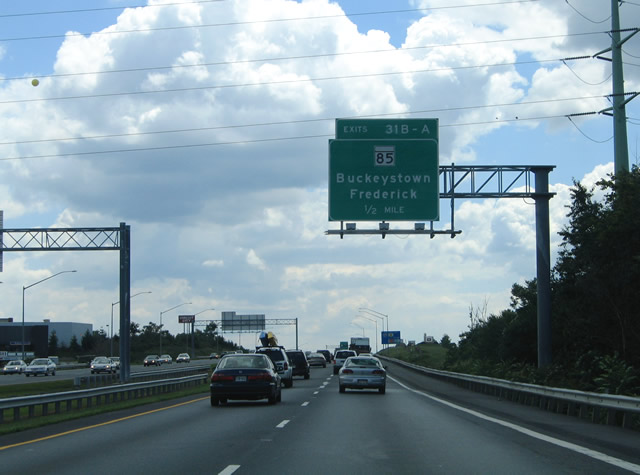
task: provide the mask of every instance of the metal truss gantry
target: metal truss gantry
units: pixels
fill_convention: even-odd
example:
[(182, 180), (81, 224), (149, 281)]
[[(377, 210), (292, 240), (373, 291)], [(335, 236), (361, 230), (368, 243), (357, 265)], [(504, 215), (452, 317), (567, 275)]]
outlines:
[[(255, 333), (258, 331), (264, 331), (262, 330), (253, 329), (241, 330), (235, 329), (226, 331), (222, 330), (222, 326), (223, 320), (199, 320), (194, 323), (195, 326), (204, 327), (211, 323), (216, 324), (216, 328), (220, 329), (224, 333)], [(265, 327), (268, 325), (274, 326), (283, 325), (295, 325), (296, 339), (296, 349), (298, 349), (298, 318), (291, 318), (287, 319), (264, 319)]]
[(422, 223), (416, 223), (413, 229), (389, 229), (389, 223), (381, 222), (378, 229), (356, 229), (355, 223), (347, 223), (346, 230), (342, 221), (340, 229), (325, 231), (326, 235), (337, 235), (368, 234), (379, 234), (383, 238), (388, 234), (398, 234), (402, 235), (413, 234), (428, 235), (432, 238), (438, 234), (448, 234), (453, 238), (462, 231), (455, 230), (454, 209), (456, 199), (499, 199), (506, 198), (533, 199), (535, 203), (537, 298), (538, 340), (538, 367), (544, 367), (551, 363), (551, 327), (550, 248), (549, 202), (554, 193), (549, 192), (549, 173), (556, 167), (551, 165), (540, 166), (520, 165), (488, 166), (481, 165), (457, 166), (439, 166), (440, 199), (449, 199), (451, 208), (450, 229), (436, 231), (431, 220), (429, 229)]
[(118, 227), (74, 228), (27, 228), (3, 229), (0, 220), (0, 264), (2, 260), (2, 254), (6, 252), (27, 251), (90, 251), (111, 250), (120, 252), (120, 347), (120, 355), (121, 359), (120, 376), (121, 382), (128, 382), (130, 374), (130, 226), (123, 223)]

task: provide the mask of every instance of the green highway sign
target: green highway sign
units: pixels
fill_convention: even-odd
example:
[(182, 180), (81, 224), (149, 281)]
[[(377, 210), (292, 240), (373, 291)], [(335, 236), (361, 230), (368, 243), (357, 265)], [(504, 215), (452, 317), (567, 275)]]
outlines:
[(409, 139), (329, 140), (329, 221), (426, 221), (439, 219), (439, 174), (438, 143), (436, 139)]
[(336, 119), (336, 139), (428, 139), (438, 141), (438, 119), (422, 119)]

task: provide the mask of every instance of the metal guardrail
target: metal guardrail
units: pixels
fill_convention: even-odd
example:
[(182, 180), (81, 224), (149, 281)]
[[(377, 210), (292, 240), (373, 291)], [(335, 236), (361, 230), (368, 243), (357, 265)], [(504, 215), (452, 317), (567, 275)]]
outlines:
[(463, 374), (432, 369), (409, 363), (393, 358), (377, 355), (381, 359), (399, 364), (403, 366), (474, 391), (496, 396), (502, 399), (532, 406), (537, 406), (545, 410), (591, 420), (596, 423), (605, 422), (610, 425), (619, 425), (625, 428), (632, 428), (634, 424), (634, 418), (640, 419), (640, 398), (581, 391), (559, 388), (548, 387), (493, 378)]
[[(148, 371), (142, 371), (130, 374), (129, 382), (155, 380), (197, 374), (209, 371), (210, 365), (201, 365), (195, 364), (193, 365), (178, 366), (175, 368), (162, 370)], [(119, 375), (115, 372), (110, 374), (94, 374), (83, 376), (78, 376), (74, 377), (74, 387), (95, 387), (113, 384), (120, 381)]]
[[(122, 401), (131, 400), (163, 393), (173, 392), (184, 388), (205, 383), (208, 379), (208, 374), (203, 373), (194, 375), (168, 379), (132, 383), (96, 388), (22, 397), (0, 399), (0, 423), (13, 422), (26, 417), (22, 413), (25, 408), (27, 413), (26, 418), (56, 414), (65, 412)], [(8, 421), (4, 413), (10, 413), (12, 416)]]

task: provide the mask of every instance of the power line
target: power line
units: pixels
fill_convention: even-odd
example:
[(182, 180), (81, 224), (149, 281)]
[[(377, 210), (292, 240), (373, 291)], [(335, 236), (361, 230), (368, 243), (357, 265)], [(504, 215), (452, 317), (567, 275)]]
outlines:
[[(332, 121), (336, 117), (325, 118), (306, 119), (285, 121), (277, 121), (258, 123), (179, 129), (130, 133), (126, 133), (58, 138), (5, 142), (0, 142), (0, 145), (13, 145), (85, 140), (131, 137), (197, 132), (232, 129), (287, 125)], [(598, 95), (594, 96), (588, 96), (519, 102), (466, 106), (405, 111), (394, 113), (382, 113), (343, 117), (354, 119), (388, 117), (392, 116), (450, 112), (503, 107), (524, 106), (557, 102), (581, 101), (608, 97), (605, 95)]]
[(599, 141), (592, 138), (582, 131), (572, 119), (572, 115), (568, 115), (567, 117), (569, 120), (574, 126), (584, 137), (593, 142), (596, 143), (600, 144), (608, 142), (613, 139), (613, 135), (607, 139), (605, 140)]
[(295, 21), (302, 21), (377, 15), (405, 13), (415, 12), (488, 6), (499, 6), (511, 4), (530, 3), (540, 1), (538, 0), (512, 0), (508, 1), (436, 7), (418, 9), (408, 9), (353, 13), (345, 13), (338, 15), (324, 15), (308, 17), (282, 18), (221, 23), (194, 25), (187, 25), (173, 26), (127, 30), (74, 33), (8, 38), (0, 38), (0, 42), (7, 42), (31, 40), (39, 40), (72, 37), (96, 35), (109, 35), (133, 33), (161, 31), (167, 31), (187, 29), (209, 28), (247, 25), (261, 23), (271, 23)]
[(446, 67), (418, 70), (412, 70), (385, 72), (378, 73), (356, 74), (341, 76), (335, 76), (308, 78), (287, 79), (272, 81), (249, 83), (202, 86), (197, 86), (157, 90), (135, 91), (118, 92), (71, 96), (64, 96), (44, 98), (18, 99), (0, 101), (0, 104), (7, 104), (41, 102), (82, 99), (114, 97), (134, 95), (164, 94), (166, 93), (185, 92), (205, 90), (277, 85), (307, 82), (352, 79), (371, 77), (390, 76), (408, 74), (413, 74), (457, 70), (463, 70), (494, 67), (499, 67), (530, 64), (539, 64), (547, 62), (559, 62), (563, 59), (551, 59), (549, 60), (535, 60), (515, 62), (475, 65)]
[(600, 82), (596, 83), (592, 83), (588, 82), (583, 79), (567, 64), (566, 60), (563, 59), (562, 62), (573, 75), (578, 79), (585, 84), (592, 86), (600, 85), (604, 83), (609, 80), (612, 76), (613, 73), (609, 74), (605, 79)]
[[(93, 12), (130, 9), (133, 8), (147, 8), (195, 4), (216, 3), (226, 1), (224, 0), (199, 0), (197, 1), (189, 1), (168, 3), (156, 4), (151, 4), (123, 5), (115, 7), (103, 7), (80, 9), (53, 11), (25, 12), (10, 14), (0, 14), (0, 18), (35, 16)], [(482, 4), (453, 6), (447, 7), (436, 7), (413, 9), (394, 10), (377, 12), (361, 13), (345, 13), (345, 16), (352, 16), (370, 14), (402, 13), (435, 10), (451, 8), (463, 8), (473, 6), (491, 6), (518, 3), (536, 2), (540, 0), (514, 0), (512, 1), (498, 2)]]
[(148, 8), (172, 6), (193, 4), (216, 3), (226, 1), (224, 0), (200, 0), (198, 1), (189, 1), (157, 4), (137, 5), (131, 5), (112, 7), (104, 7), (68, 10), (31, 12), (25, 12), (9, 14), (0, 14), (0, 18), (8, 18), (21, 17), (65, 14), (95, 12), (117, 10), (121, 10), (133, 8)]
[[(312, 139), (321, 138), (330, 138), (335, 136), (335, 134), (321, 134), (317, 135), (308, 135), (285, 137), (274, 137), (261, 139), (243, 140), (223, 142), (213, 142), (193, 144), (170, 145), (162, 146), (116, 149), (95, 151), (62, 153), (11, 157), (0, 157), (0, 161), (8, 161), (32, 159), (55, 158), (61, 158), (77, 156), (79, 157), (96, 155), (117, 154), (123, 153), (157, 151), (209, 147), (227, 145), (250, 144), (271, 142)], [(517, 117), (508, 119), (452, 124), (445, 124), (438, 126), (441, 128), (484, 125), (502, 123), (506, 123), (547, 120), (580, 115), (594, 115), (598, 113), (596, 111), (582, 113), (521, 118)]]
[(566, 4), (572, 9), (579, 15), (583, 18), (592, 23), (596, 24), (600, 24), (605, 22), (611, 19), (611, 15), (603, 20), (597, 21), (594, 20), (589, 18), (583, 14), (568, 1), (570, 0), (565, 0)]
[[(434, 45), (429, 45), (390, 49), (369, 50), (348, 52), (315, 54), (284, 57), (260, 58), (218, 62), (163, 66), (157, 66), (111, 70), (79, 72), (44, 75), (39, 75), (38, 79), (104, 74), (135, 72), (210, 66), (220, 66), (261, 62), (282, 61), (304, 59), (311, 59), (349, 55), (405, 52), (415, 50), (456, 47), (473, 46), (484, 44), (491, 44), (521, 41), (541, 40), (591, 35), (605, 34), (608, 32), (603, 31), (599, 32), (591, 32), (519, 38), (515, 38)], [(591, 56), (578, 56), (565, 58), (563, 60), (591, 59)], [(19, 80), (24, 80), (24, 77), (12, 77), (4, 78), (0, 77), (0, 81)], [(563, 59), (529, 61), (529, 63), (539, 63), (547, 61), (559, 61)], [(512, 63), (516, 64), (527, 64), (525, 63)]]

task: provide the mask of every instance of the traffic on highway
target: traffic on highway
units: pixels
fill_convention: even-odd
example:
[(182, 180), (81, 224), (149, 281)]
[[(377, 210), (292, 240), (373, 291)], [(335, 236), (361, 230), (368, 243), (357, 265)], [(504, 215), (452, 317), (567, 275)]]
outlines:
[[(223, 355), (211, 377), (210, 394), (200, 394), (16, 433), (0, 436), (3, 467), (10, 473), (53, 473), (77, 474), (84, 473), (141, 473), (168, 474), (180, 472), (225, 474), (240, 473), (502, 473), (640, 473), (640, 433), (616, 427), (594, 425), (586, 421), (503, 401), (430, 378), (395, 363), (366, 353), (344, 359), (337, 375), (331, 366), (311, 365), (309, 376), (294, 375), (290, 388), (282, 384), (289, 368), (277, 367), (266, 352), (238, 353)], [(142, 371), (161, 371), (161, 367), (137, 366)], [(108, 444), (109, 451), (93, 451), (93, 447)], [(75, 374), (80, 369), (56, 372)], [(27, 379), (16, 376), (1, 379)]]
[[(392, 363), (386, 363), (388, 375), (385, 395), (376, 390), (352, 390), (341, 394), (339, 379), (329, 367), (313, 366), (309, 380), (296, 375), (292, 388), (281, 388), (281, 401), (270, 405), (268, 400), (229, 400), (211, 408), (209, 395), (199, 395), (80, 420), (0, 437), (3, 466), (8, 473), (53, 473), (79, 474), (84, 473), (143, 473), (168, 474), (181, 472), (222, 474), (239, 473), (624, 473), (640, 473), (639, 434), (617, 428), (597, 426), (564, 416), (501, 402), (417, 375)], [(109, 451), (95, 451), (100, 444), (109, 446)]]

